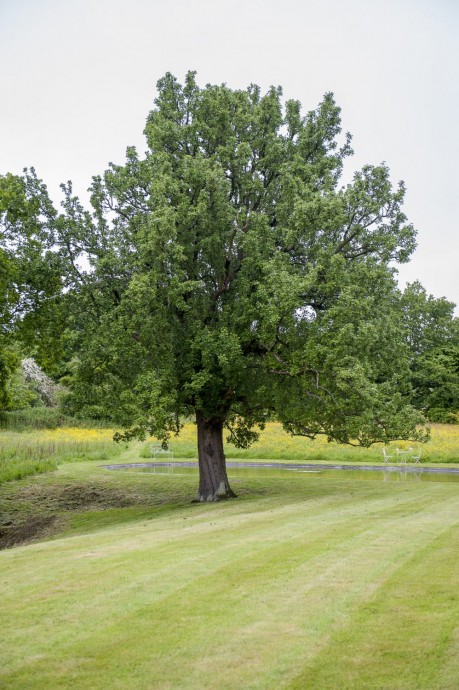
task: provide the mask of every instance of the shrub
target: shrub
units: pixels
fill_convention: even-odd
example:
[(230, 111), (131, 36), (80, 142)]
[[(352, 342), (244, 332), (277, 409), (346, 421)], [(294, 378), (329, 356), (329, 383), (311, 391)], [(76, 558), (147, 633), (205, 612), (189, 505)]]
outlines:
[(459, 424), (458, 414), (449, 410), (441, 408), (432, 408), (428, 411), (427, 416), (430, 422), (434, 423), (445, 424)]

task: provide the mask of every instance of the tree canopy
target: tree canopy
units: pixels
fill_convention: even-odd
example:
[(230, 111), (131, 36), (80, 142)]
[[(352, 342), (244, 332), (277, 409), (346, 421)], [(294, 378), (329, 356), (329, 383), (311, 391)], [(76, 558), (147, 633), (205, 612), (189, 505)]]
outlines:
[(111, 164), (103, 176), (93, 177), (90, 212), (85, 210), (66, 184), (62, 214), (48, 213), (49, 223), (41, 226), (41, 239), (60, 266), (56, 274), (63, 277), (66, 321), (77, 352), (70, 405), (88, 415), (111, 418), (125, 429), (124, 438), (153, 434), (164, 441), (192, 414), (197, 420), (200, 475), (199, 500), (212, 500), (233, 495), (226, 476), (222, 437), (225, 427), (232, 441), (243, 447), (256, 439), (256, 428), (273, 415), (292, 433), (364, 445), (396, 438), (416, 438), (419, 415), (409, 404), (409, 353), (392, 264), (407, 261), (415, 246), (415, 231), (403, 212), (404, 184), (392, 185), (387, 165), (367, 166), (355, 173), (351, 184), (341, 185), (344, 160), (352, 154), (350, 135), (341, 135), (340, 109), (328, 93), (316, 109), (303, 114), (298, 100), (282, 101), (281, 88), (272, 88), (264, 95), (256, 85), (237, 91), (224, 85), (199, 87), (191, 71), (182, 85), (169, 73), (158, 82), (158, 94), (145, 126), (148, 150), (142, 157), (130, 146), (124, 165)]

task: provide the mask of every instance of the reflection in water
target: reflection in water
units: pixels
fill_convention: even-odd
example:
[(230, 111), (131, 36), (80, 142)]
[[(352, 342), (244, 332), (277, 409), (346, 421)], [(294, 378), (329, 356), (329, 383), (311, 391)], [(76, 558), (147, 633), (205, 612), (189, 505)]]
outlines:
[[(383, 470), (384, 481), (419, 481), (423, 480), (434, 481), (449, 481), (449, 479), (444, 477), (449, 475), (439, 475), (423, 473), (421, 469), (417, 469), (408, 471), (400, 469), (401, 470), (395, 471)], [(459, 478), (452, 474), (453, 480), (458, 481)]]
[[(427, 472), (418, 467), (414, 468), (396, 467), (376, 469), (357, 469), (351, 468), (345, 469), (327, 468), (321, 467), (317, 469), (287, 466), (271, 466), (267, 463), (263, 465), (241, 466), (228, 465), (227, 470), (229, 478), (257, 477), (290, 479), (293, 473), (307, 479), (345, 479), (369, 481), (402, 482), (416, 482), (420, 481), (437, 482), (459, 482), (459, 472), (453, 473), (442, 472), (438, 470)], [(141, 473), (150, 473), (162, 475), (191, 476), (197, 476), (197, 465), (193, 463), (183, 466), (178, 463), (138, 463), (129, 465), (117, 465), (105, 466), (107, 469)]]

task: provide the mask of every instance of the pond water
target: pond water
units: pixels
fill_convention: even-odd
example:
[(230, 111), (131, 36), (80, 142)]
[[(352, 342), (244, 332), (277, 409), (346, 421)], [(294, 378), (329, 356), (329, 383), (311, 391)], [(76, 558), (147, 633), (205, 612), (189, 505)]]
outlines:
[[(374, 466), (335, 466), (313, 465), (294, 465), (275, 463), (239, 463), (227, 462), (227, 471), (229, 479), (246, 477), (289, 478), (294, 474), (300, 477), (312, 479), (321, 479), (325, 478), (382, 481), (406, 481), (459, 482), (459, 468), (439, 468), (412, 466), (392, 466), (388, 467)], [(105, 469), (139, 473), (151, 473), (163, 475), (190, 476), (197, 476), (198, 472), (197, 464), (192, 462), (175, 462), (169, 463), (159, 462), (157, 463), (139, 463), (120, 465), (104, 465)]]

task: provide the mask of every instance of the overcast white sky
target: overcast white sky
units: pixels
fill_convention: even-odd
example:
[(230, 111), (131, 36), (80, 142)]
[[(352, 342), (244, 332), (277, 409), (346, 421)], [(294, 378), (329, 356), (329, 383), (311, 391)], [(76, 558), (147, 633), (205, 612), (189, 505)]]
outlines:
[(122, 163), (127, 145), (136, 145), (141, 152), (146, 148), (142, 131), (155, 94), (155, 83), (168, 70), (182, 80), (188, 69), (197, 70), (199, 84), (226, 82), (231, 88), (244, 88), (253, 81), (265, 89), (273, 84), (283, 86), (285, 98), (298, 98), (306, 111), (315, 108), (326, 91), (333, 91), (342, 111), (343, 129), (352, 132), (355, 155), (348, 164), (354, 170), (366, 163), (388, 162), (394, 182), (403, 179), (408, 187), (405, 211), (418, 230), (418, 248), (410, 264), (400, 269), (400, 284), (419, 278), (429, 292), (459, 303), (459, 227), (459, 0), (244, 0), (0, 0), (0, 174), (34, 166), (56, 202), (60, 200), (59, 183), (72, 178), (75, 191), (84, 198), (92, 176), (103, 172), (109, 161)]

